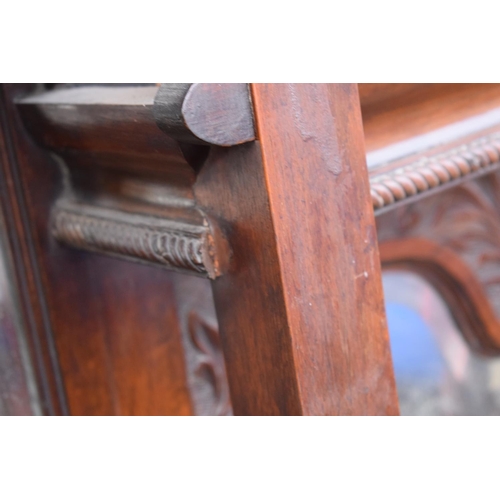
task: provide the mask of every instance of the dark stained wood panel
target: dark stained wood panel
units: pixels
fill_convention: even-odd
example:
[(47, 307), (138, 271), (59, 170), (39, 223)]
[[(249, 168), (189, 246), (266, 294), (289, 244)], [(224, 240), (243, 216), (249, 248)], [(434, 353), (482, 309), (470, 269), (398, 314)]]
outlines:
[[(29, 406), (33, 412), (50, 415), (59, 414), (67, 414), (68, 410), (58, 361), (38, 264), (27, 204), (19, 170), (19, 165), (13, 142), (14, 132), (7, 113), (9, 97), (5, 95), (4, 87), (0, 85), (0, 202), (3, 221), (3, 255), (9, 287), (4, 289), (4, 303), (11, 327), (16, 331), (17, 358), (21, 361), (27, 387), (23, 397), (19, 392), (15, 396), (24, 400), (24, 414)], [(27, 395), (32, 401), (26, 401)]]
[(50, 235), (48, 222), (51, 205), (63, 188), (60, 166), (53, 156), (39, 148), (27, 134), (14, 106), (14, 99), (33, 90), (28, 87), (6, 86), (8, 119), (13, 132), (13, 143), (23, 187), (34, 245), (67, 396), (69, 412), (74, 415), (157, 414), (185, 415), (193, 413), (191, 399), (187, 385), (181, 336), (177, 326), (176, 308), (169, 273), (138, 264), (119, 261), (63, 247)]

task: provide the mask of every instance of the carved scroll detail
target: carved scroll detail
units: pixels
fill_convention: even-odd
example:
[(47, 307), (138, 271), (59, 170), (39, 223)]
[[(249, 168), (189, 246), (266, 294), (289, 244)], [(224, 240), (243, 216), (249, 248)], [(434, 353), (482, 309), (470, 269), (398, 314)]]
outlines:
[(495, 134), (464, 145), (460, 147), (432, 157), (424, 157), (415, 162), (380, 175), (376, 175), (370, 179), (373, 206), (376, 211), (405, 199), (436, 188), (445, 184), (481, 171), (487, 172), (500, 167), (500, 134)]
[(208, 225), (201, 226), (134, 214), (127, 214), (117, 211), (66, 203), (55, 207), (52, 214), (52, 234), (59, 241), (81, 249), (103, 252), (144, 262), (161, 265), (165, 267), (203, 275), (214, 279), (219, 273), (218, 265), (214, 259), (213, 236)]
[(407, 268), (421, 274), (434, 284), (448, 302), (466, 337), (471, 341), (471, 345), (481, 351), (497, 354), (500, 350), (500, 175), (493, 174), (488, 176), (465, 183), (413, 204), (408, 205), (380, 216), (377, 220), (379, 242), (383, 266)]
[(232, 411), (226, 374), (223, 356), (221, 350), (218, 330), (201, 319), (193, 310), (189, 315), (188, 322), (188, 326), (190, 342), (196, 353), (194, 373), (197, 379), (197, 383), (207, 385), (212, 393), (209, 399), (212, 402), (213, 408), (210, 414), (218, 416), (232, 415)]

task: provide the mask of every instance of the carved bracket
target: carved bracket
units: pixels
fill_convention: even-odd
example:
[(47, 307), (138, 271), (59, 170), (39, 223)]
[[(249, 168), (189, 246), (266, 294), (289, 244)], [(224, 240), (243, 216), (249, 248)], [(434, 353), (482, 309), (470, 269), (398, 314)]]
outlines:
[(16, 103), (26, 126), (42, 147), (52, 150), (57, 156), (65, 183), (59, 197), (54, 203), (51, 232), (58, 241), (79, 248), (200, 275), (213, 279), (222, 273), (229, 258), (229, 248), (217, 224), (196, 206), (193, 190), (198, 168), (207, 156), (209, 146), (232, 146), (254, 140), (255, 135), (249, 90), (247, 84), (162, 84), (131, 87), (101, 86), (64, 87), (23, 98)]

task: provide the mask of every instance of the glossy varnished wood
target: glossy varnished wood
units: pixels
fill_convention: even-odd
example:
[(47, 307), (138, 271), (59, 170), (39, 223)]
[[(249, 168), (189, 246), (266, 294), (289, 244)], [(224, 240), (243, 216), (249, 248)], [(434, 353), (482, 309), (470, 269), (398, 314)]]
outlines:
[[(12, 137), (12, 146), (18, 165), (17, 170), (24, 195), (36, 262), (40, 270), (42, 290), (54, 339), (70, 414), (78, 415), (184, 415), (194, 413), (187, 374), (175, 292), (169, 273), (135, 263), (125, 262), (72, 249), (60, 245), (50, 233), (49, 216), (53, 204), (63, 189), (63, 170), (51, 154), (39, 147), (27, 133), (18, 114), (14, 100), (34, 91), (32, 87), (6, 86), (6, 110)], [(84, 141), (78, 142), (78, 133), (71, 136), (76, 149), (85, 150), (92, 146)], [(104, 136), (97, 141), (104, 148), (113, 147), (112, 142), (107, 147)]]
[(363, 136), (356, 85), (272, 85), (254, 84), (252, 93), (259, 142), (226, 150), (214, 149), (200, 173), (195, 189), (197, 201), (219, 221), (229, 240), (233, 253), (229, 271), (214, 282), (213, 288), (235, 414), (293, 415), (394, 414), (398, 411), (381, 289), (380, 266), (364, 153)]
[(371, 152), (398, 142), (410, 139), (434, 130), (488, 111), (500, 107), (500, 84), (395, 84), (359, 84), (360, 89), (364, 128), (367, 152)]
[[(110, 86), (63, 88), (35, 93), (16, 100), (16, 106), (26, 126), (40, 146), (57, 153), (66, 183), (51, 212), (51, 233), (61, 242), (75, 247), (213, 278), (222, 272), (227, 257), (226, 246), (217, 229), (194, 204), (191, 188), (195, 177), (194, 167), (206, 156), (206, 146), (179, 143), (158, 128), (155, 118), (176, 136), (193, 135), (187, 124), (206, 139), (213, 131), (228, 124), (225, 112), (231, 111), (232, 130), (237, 130), (240, 116), (246, 117), (253, 134), (252, 116), (238, 109), (238, 93), (230, 92), (230, 107), (224, 99), (224, 86), (216, 85), (218, 92), (201, 92), (211, 107), (208, 111), (200, 107), (200, 85), (183, 84), (158, 87), (152, 86)], [(248, 91), (244, 85), (235, 87), (243, 91), (243, 102), (249, 112)], [(158, 91), (162, 98), (153, 102)], [(164, 94), (168, 89), (181, 91)], [(174, 113), (174, 119), (166, 111)]]
[(64, 388), (38, 262), (32, 223), (28, 210), (28, 204), (23, 187), (14, 141), (15, 132), (7, 110), (10, 94), (5, 94), (3, 86), (0, 86), (0, 199), (2, 226), (2, 246), (1, 251), (3, 263), (2, 304), (3, 341), (2, 352), (4, 357), (1, 371), (6, 377), (2, 386), (5, 412), (11, 414), (37, 414), (56, 415), (68, 413)]
[[(7, 225), (16, 228), (14, 259), (29, 293), (30, 313), (43, 328), (36, 335), (47, 354), (52, 331), (64, 387), (59, 398), (54, 381), (47, 386), (57, 404), (65, 404), (71, 414), (214, 414), (283, 415), (395, 414), (397, 407), (380, 281), (380, 266), (373, 212), (376, 207), (384, 267), (409, 269), (426, 277), (450, 304), (466, 338), (477, 351), (497, 355), (500, 343), (498, 292), (498, 179), (499, 153), (499, 85), (382, 84), (360, 86), (361, 100), (354, 85), (252, 85), (253, 124), (247, 96), (240, 100), (242, 85), (231, 95), (215, 84), (183, 86), (176, 123), (168, 123), (168, 102), (155, 96), (159, 86), (47, 88), (8, 86), (4, 120), (9, 135), (8, 176), (24, 204)], [(223, 255), (224, 265), (196, 273), (214, 279), (210, 281), (59, 246), (49, 228), (49, 214), (69, 206), (76, 222), (62, 226), (73, 237), (60, 240), (79, 246), (81, 216), (105, 218), (97, 236), (119, 250), (114, 254), (150, 263), (152, 259), (130, 251), (135, 232), (115, 232), (135, 224), (149, 235), (156, 222), (173, 227), (180, 222), (201, 228), (224, 242), (224, 252), (207, 245), (207, 256)], [(360, 105), (371, 167), (367, 175)], [(64, 413), (64, 406), (44, 409), (45, 413)], [(217, 322), (226, 363), (228, 380), (220, 348)], [(185, 272), (186, 265), (166, 266)]]

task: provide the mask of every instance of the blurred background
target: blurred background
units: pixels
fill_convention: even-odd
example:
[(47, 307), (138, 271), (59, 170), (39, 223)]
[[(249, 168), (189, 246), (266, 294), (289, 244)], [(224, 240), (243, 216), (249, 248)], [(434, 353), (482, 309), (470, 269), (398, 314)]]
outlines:
[(446, 304), (440, 296), (426, 281), (415, 274), (407, 272), (392, 271), (383, 273), (383, 280), (392, 353), (401, 411), (401, 415), (500, 415), (500, 359), (476, 355), (466, 343), (451, 316)]

